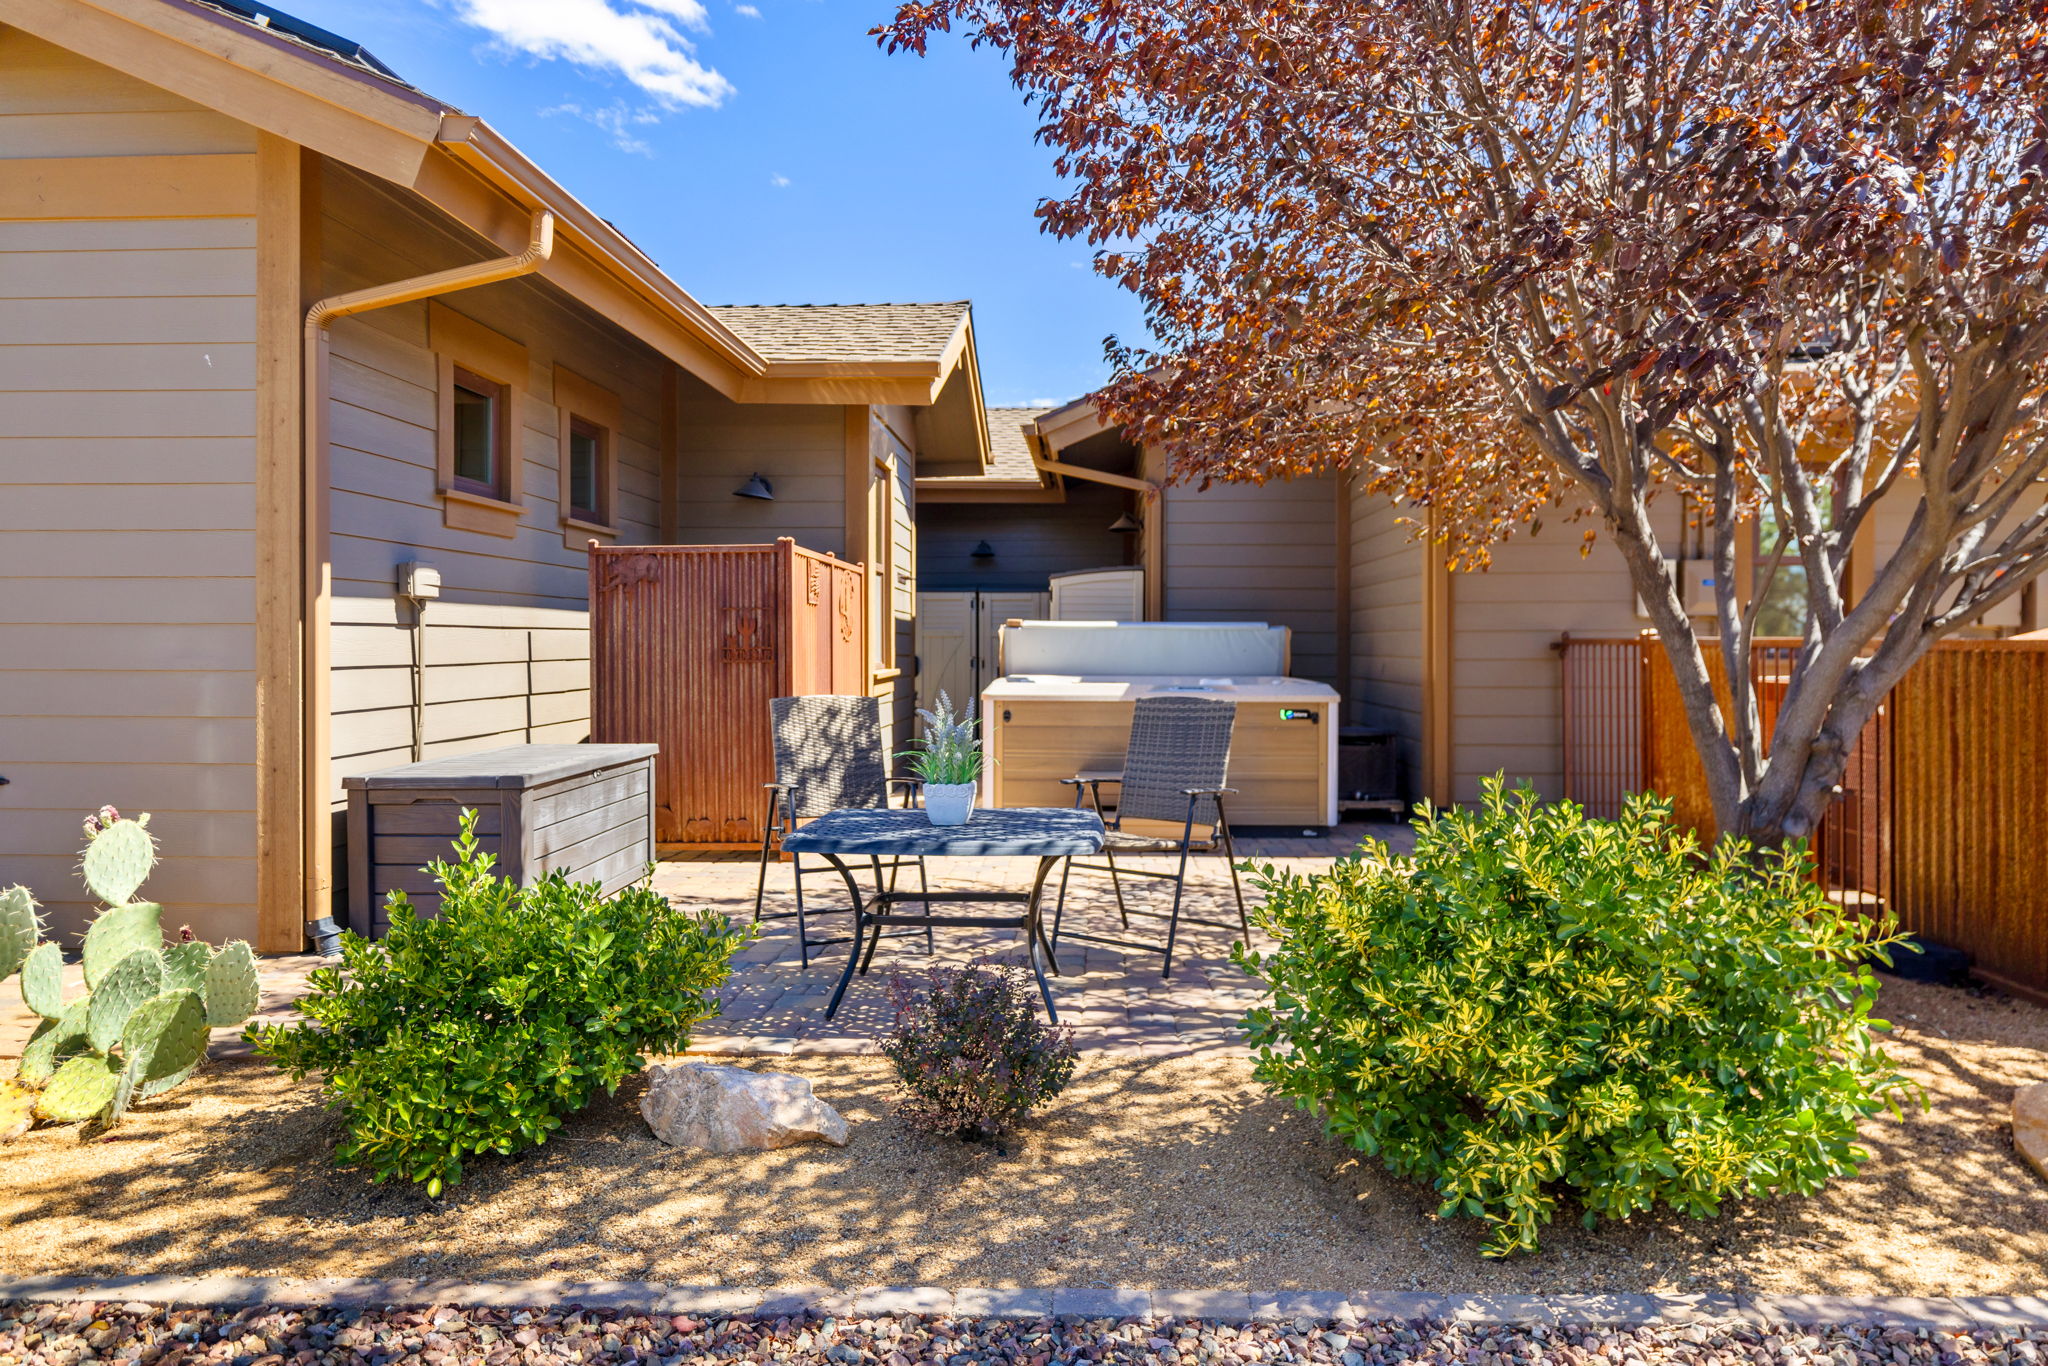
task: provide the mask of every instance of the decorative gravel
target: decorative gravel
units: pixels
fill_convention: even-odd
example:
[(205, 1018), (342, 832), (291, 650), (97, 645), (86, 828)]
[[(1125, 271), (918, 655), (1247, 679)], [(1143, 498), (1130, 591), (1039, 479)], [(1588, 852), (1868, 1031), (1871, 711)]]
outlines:
[(1160, 1366), (1313, 1362), (1344, 1366), (1513, 1366), (1555, 1362), (1562, 1366), (1914, 1366), (2036, 1366), (2048, 1353), (2048, 1330), (1967, 1331), (1826, 1327), (1809, 1330), (1737, 1324), (1694, 1324), (1667, 1328), (1503, 1327), (1430, 1321), (1235, 1325), (1171, 1319), (1059, 1321), (909, 1315), (846, 1320), (667, 1317), (574, 1310), (431, 1309), (405, 1312), (165, 1309), (143, 1304), (77, 1303), (0, 1306), (0, 1366), (81, 1366), (92, 1361), (154, 1366), (554, 1366), (561, 1362), (669, 1365), (699, 1360), (829, 1366), (970, 1366), (1080, 1362)]
[(0, 1145), (0, 1276), (237, 1276), (614, 1281), (738, 1289), (793, 1286), (1170, 1287), (1188, 1290), (1418, 1291), (1435, 1288), (1474, 1294), (1761, 1293), (1948, 1296), (2038, 1294), (2048, 1289), (2048, 1186), (2014, 1154), (2008, 1114), (2015, 1085), (2048, 1079), (2048, 1010), (1981, 993), (1894, 983), (1880, 1006), (1900, 1027), (1888, 1046), (1933, 1102), (1865, 1125), (1870, 1167), (1813, 1198), (1733, 1201), (1719, 1220), (1691, 1220), (1664, 1211), (1586, 1230), (1567, 1209), (1534, 1256), (1482, 1259), (1479, 1221), (1437, 1219), (1435, 1194), (1323, 1139), (1316, 1119), (1265, 1093), (1242, 1060), (1087, 1057), (1071, 1089), (1020, 1128), (1003, 1150), (920, 1134), (902, 1123), (888, 1066), (874, 1056), (753, 1061), (806, 1076), (853, 1123), (852, 1143), (723, 1156), (664, 1148), (638, 1114), (639, 1078), (572, 1120), (541, 1150), (482, 1162), (442, 1201), (332, 1164), (339, 1125), (313, 1088), (253, 1063), (223, 1065), (137, 1111), (98, 1143), (53, 1126)]

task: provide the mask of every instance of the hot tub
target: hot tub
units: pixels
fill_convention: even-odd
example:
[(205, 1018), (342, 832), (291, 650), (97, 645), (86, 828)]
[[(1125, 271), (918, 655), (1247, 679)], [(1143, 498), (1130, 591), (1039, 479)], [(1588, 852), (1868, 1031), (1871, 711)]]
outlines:
[[(1220, 697), (1237, 703), (1228, 781), (1238, 792), (1227, 804), (1233, 825), (1329, 826), (1337, 821), (1336, 752), (1339, 695), (1325, 684), (1287, 676), (1282, 671), (1236, 672), (1229, 666), (1285, 665), (1285, 631), (1255, 623), (1224, 623), (1212, 628), (1176, 623), (1121, 625), (1104, 635), (1104, 623), (1031, 623), (1004, 627), (1003, 659), (1012, 669), (983, 690), (981, 710), (987, 755), (983, 799), (995, 807), (1071, 804), (1074, 791), (1060, 782), (1084, 770), (1121, 769), (1136, 699), (1156, 695)], [(1186, 672), (1095, 672), (1082, 667), (1063, 671), (1044, 666), (1092, 661), (1122, 665), (1156, 663), (1193, 668)], [(1084, 627), (1093, 632), (1047, 633), (1043, 627)], [(1265, 649), (1255, 647), (1248, 630), (1267, 632)]]

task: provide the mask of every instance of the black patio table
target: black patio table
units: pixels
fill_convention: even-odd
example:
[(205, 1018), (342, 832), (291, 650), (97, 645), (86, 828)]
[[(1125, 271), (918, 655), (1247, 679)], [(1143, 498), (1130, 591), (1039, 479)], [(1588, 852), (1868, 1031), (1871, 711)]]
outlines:
[[(820, 854), (840, 872), (851, 896), (855, 920), (847, 964), (825, 1014), (832, 1019), (856, 970), (865, 976), (886, 925), (1017, 928), (1025, 933), (1028, 961), (1052, 1022), (1058, 1017), (1040, 960), (1042, 954), (1056, 975), (1060, 970), (1040, 917), (1042, 893), (1050, 872), (1063, 859), (1100, 853), (1105, 839), (1104, 825), (1093, 811), (1068, 808), (1010, 808), (975, 811), (964, 826), (937, 826), (919, 809), (847, 809), (828, 812), (782, 838), (785, 852)], [(907, 858), (1013, 856), (1037, 857), (1038, 863), (1030, 891), (915, 892), (880, 889), (864, 899), (858, 883), (842, 856)], [(966, 915), (933, 911), (932, 904), (1011, 903), (1023, 908), (1015, 915)], [(927, 903), (920, 914), (901, 913), (891, 907), (906, 900)], [(873, 930), (863, 953), (863, 937)]]

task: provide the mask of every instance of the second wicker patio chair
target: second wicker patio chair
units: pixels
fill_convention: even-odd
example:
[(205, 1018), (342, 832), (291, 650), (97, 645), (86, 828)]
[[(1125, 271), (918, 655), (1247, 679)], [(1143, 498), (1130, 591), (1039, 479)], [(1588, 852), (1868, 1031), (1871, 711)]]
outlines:
[[(771, 698), (770, 705), (776, 780), (766, 785), (768, 808), (760, 854), (754, 921), (796, 919), (801, 963), (807, 969), (810, 949), (848, 942), (850, 938), (811, 939), (802, 878), (819, 874), (838, 875), (828, 863), (805, 868), (800, 855), (792, 858), (795, 910), (763, 914), (766, 874), (783, 835), (802, 821), (839, 809), (873, 809), (890, 807), (892, 794), (899, 787), (914, 797), (920, 780), (887, 775), (880, 717), (880, 699), (855, 694)], [(927, 890), (922, 859), (870, 860), (877, 890), (894, 889), (900, 868), (916, 867), (920, 892)], [(927, 949), (932, 947), (932, 932), (926, 927)]]
[[(1132, 915), (1167, 921), (1164, 945), (1075, 932), (1069, 939), (1163, 953), (1162, 976), (1170, 976), (1190, 854), (1220, 851), (1228, 862), (1238, 913), (1237, 924), (1188, 916), (1188, 923), (1235, 930), (1248, 944), (1249, 927), (1224, 801), (1234, 790), (1226, 785), (1237, 704), (1226, 699), (1154, 696), (1137, 700), (1123, 769), (1083, 773), (1062, 781), (1076, 789), (1075, 805), (1086, 799), (1103, 818), (1107, 833), (1102, 864), (1070, 862), (1061, 882), (1052, 931), (1055, 952), (1061, 935), (1068, 876), (1073, 869), (1108, 872), (1124, 930), (1129, 931)], [(1131, 876), (1167, 880), (1175, 884), (1171, 911), (1133, 908), (1126, 900), (1121, 879)], [(1176, 871), (1146, 870), (1116, 863), (1117, 854), (1179, 854)], [(1103, 783), (1121, 785), (1113, 815), (1106, 814), (1101, 797)]]

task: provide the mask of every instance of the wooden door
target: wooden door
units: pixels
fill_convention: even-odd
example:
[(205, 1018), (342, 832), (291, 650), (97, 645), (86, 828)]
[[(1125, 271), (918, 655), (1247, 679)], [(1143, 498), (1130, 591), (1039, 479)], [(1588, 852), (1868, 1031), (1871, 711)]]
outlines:
[(973, 662), (975, 651), (975, 594), (970, 592), (918, 593), (913, 638), (917, 666), (916, 689), (917, 706), (923, 710), (934, 707), (942, 690), (959, 707), (976, 694)]

